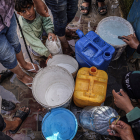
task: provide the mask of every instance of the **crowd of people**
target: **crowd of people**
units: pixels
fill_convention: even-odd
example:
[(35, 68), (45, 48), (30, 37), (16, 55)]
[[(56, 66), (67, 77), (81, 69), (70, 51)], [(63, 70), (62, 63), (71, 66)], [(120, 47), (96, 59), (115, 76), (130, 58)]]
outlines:
[[(22, 69), (35, 73), (37, 73), (39, 69), (38, 65), (25, 61), (21, 48), (17, 33), (17, 28), (16, 19), (14, 13), (14, 8), (20, 16), (19, 21), (24, 35), (27, 42), (31, 48), (33, 53), (39, 56), (45, 56), (47, 60), (53, 57), (51, 54), (41, 41), (42, 34), (44, 34), (49, 38), (47, 39), (57, 40), (57, 35), (61, 42), (63, 51), (63, 53), (72, 56), (76, 55), (70, 47), (65, 37), (70, 36), (73, 38), (77, 37), (75, 30), (68, 29), (67, 26), (73, 19), (78, 9), (78, 0), (61, 0), (57, 1), (49, 0), (45, 0), (45, 4), (42, 0), (0, 0), (0, 62), (4, 67), (8, 69), (12, 72), (16, 74), (18, 79), (30, 88), (33, 78), (26, 74)], [(125, 111), (126, 116), (121, 118), (115, 125), (114, 121), (108, 130), (109, 135), (116, 136), (117, 139), (128, 140), (140, 140), (140, 109), (137, 107), (134, 108), (131, 102), (131, 98), (132, 100), (140, 103), (140, 92), (139, 94), (140, 86), (140, 71), (134, 71), (132, 72), (128, 72), (122, 79), (122, 85), (123, 89), (118, 92), (112, 91), (114, 98), (114, 102), (117, 107)], [(11, 140), (13, 139), (6, 135), (1, 131), (6, 131), (8, 130), (12, 133), (16, 133), (23, 122), (26, 119), (30, 112), (30, 108), (23, 106), (18, 109), (13, 117), (13, 121), (4, 120), (0, 114), (0, 140)], [(135, 34), (134, 35), (124, 36), (123, 41), (127, 43), (130, 47), (136, 49), (139, 54), (140, 52), (140, 44)], [(89, 13), (91, 4), (91, 0), (83, 0), (81, 5), (80, 10), (83, 15), (87, 15)], [(107, 13), (107, 7), (105, 4), (104, 0), (97, 0), (96, 3), (98, 7), (98, 12), (102, 15)], [(1, 98), (2, 109), (8, 111), (15, 108), (14, 104)], [(47, 6), (49, 7), (53, 16), (53, 24), (50, 18)], [(115, 130), (115, 133), (112, 133), (112, 130)], [(2, 75), (0, 78), (2, 81)]]

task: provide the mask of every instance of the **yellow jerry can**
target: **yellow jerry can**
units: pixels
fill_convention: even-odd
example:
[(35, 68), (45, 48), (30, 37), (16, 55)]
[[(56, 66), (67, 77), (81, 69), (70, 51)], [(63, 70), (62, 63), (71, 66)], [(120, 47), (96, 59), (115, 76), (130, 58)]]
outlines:
[(84, 67), (80, 69), (77, 74), (75, 88), (73, 98), (75, 105), (79, 107), (94, 106), (100, 106), (105, 100), (106, 96), (107, 84), (108, 80), (108, 76), (106, 72), (102, 70), (97, 70), (97, 68), (95, 67), (88, 68)]

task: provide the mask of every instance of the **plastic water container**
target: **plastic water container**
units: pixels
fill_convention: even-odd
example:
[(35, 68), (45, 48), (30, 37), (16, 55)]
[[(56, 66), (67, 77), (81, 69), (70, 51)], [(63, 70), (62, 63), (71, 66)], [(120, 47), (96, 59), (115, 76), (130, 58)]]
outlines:
[(112, 58), (113, 54), (115, 51), (114, 47), (107, 43), (102, 39), (96, 33), (92, 31), (88, 32), (84, 37), (84, 35), (82, 31), (78, 29), (76, 32), (80, 38), (76, 43), (75, 48), (76, 59), (78, 62), (80, 67), (90, 67), (94, 66), (98, 68), (98, 69), (105, 70), (107, 69), (110, 62)]
[(125, 49), (127, 45), (123, 40), (119, 39), (118, 40), (118, 36), (124, 36), (124, 35), (126, 36), (134, 33), (134, 30), (132, 26), (128, 21), (123, 18), (115, 16), (110, 16), (105, 18), (100, 21), (97, 27), (96, 32), (102, 39), (111, 45), (115, 48), (115, 52), (112, 58), (112, 60), (116, 60), (120, 57), (122, 53)]
[(91, 130), (102, 135), (109, 135), (107, 131), (108, 128), (109, 130), (109, 125), (115, 120), (119, 117), (117, 112), (112, 108), (107, 106), (100, 106), (96, 107), (88, 107), (84, 108), (80, 114), (80, 123), (83, 128)]
[(73, 113), (70, 111), (66, 109), (62, 108), (55, 108), (57, 109), (53, 109), (46, 114), (43, 119), (42, 124), (42, 132), (44, 139), (49, 140), (72, 140), (76, 134), (78, 126), (77, 120), (76, 119)]
[(106, 72), (102, 70), (97, 70), (97, 68), (95, 67), (88, 68), (84, 67), (85, 68), (82, 68), (78, 71), (76, 79), (75, 88), (73, 98), (73, 100), (76, 106), (80, 107), (93, 106), (100, 106), (105, 100), (106, 96), (107, 84), (108, 80), (108, 76)]
[(78, 62), (72, 57), (68, 55), (60, 54), (56, 54), (58, 55), (53, 56), (53, 58), (48, 60), (47, 66), (53, 66), (53, 65), (62, 67), (69, 71), (73, 76), (74, 78), (76, 76), (78, 69), (79, 65), (78, 67)]
[(62, 50), (61, 42), (60, 41), (58, 37), (57, 36), (57, 41), (54, 40), (53, 42), (51, 37), (49, 41), (47, 38), (46, 42), (46, 46), (52, 55), (61, 54), (63, 53)]
[(50, 67), (46, 67), (38, 72), (35, 77), (33, 81), (32, 89), (33, 95), (37, 102), (43, 106), (43, 107), (48, 108), (64, 107), (68, 107), (69, 106), (72, 99), (72, 97), (74, 90), (74, 80), (71, 74), (65, 69), (61, 67), (57, 66), (48, 66)]

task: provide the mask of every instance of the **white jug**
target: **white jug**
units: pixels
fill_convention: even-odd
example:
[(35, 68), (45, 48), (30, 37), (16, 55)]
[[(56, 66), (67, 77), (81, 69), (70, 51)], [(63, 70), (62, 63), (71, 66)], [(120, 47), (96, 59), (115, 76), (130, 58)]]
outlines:
[(52, 41), (52, 37), (51, 36), (49, 41), (47, 38), (46, 42), (46, 46), (52, 55), (61, 54), (63, 54), (62, 49), (61, 43), (58, 37), (57, 36), (57, 41), (53, 40), (55, 41)]

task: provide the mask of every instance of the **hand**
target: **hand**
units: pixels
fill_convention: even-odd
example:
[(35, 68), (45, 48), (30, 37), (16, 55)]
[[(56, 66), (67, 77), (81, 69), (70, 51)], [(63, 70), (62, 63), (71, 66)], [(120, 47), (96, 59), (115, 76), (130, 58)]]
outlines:
[(132, 36), (132, 34), (127, 36), (122, 36), (122, 37), (126, 38), (122, 40), (127, 43), (131, 48), (137, 49), (137, 48), (140, 43), (137, 38), (135, 34), (135, 32)]
[(46, 62), (47, 65), (48, 60), (53, 57), (52, 56), (51, 54), (50, 54), (47, 59)]
[(44, 2), (41, 0), (33, 0), (35, 5), (36, 10), (41, 16), (45, 17), (49, 17), (50, 16), (48, 12), (48, 9)]
[(134, 109), (133, 105), (132, 105), (130, 100), (127, 94), (121, 89), (120, 88), (120, 92), (122, 95), (121, 97), (117, 92), (116, 94), (115, 90), (112, 90), (112, 93), (114, 97), (114, 102), (117, 107), (123, 110), (127, 113)]
[[(122, 121), (119, 120), (115, 126), (115, 120), (110, 126), (111, 129), (106, 130), (109, 132), (109, 135), (121, 137), (122, 140), (135, 140), (133, 135), (131, 127), (127, 124)], [(116, 133), (112, 133), (112, 130), (116, 131), (114, 132)]]
[(54, 40), (57, 41), (57, 38), (55, 34), (51, 33), (48, 34), (48, 39), (50, 42), (50, 36), (52, 40), (53, 42)]

